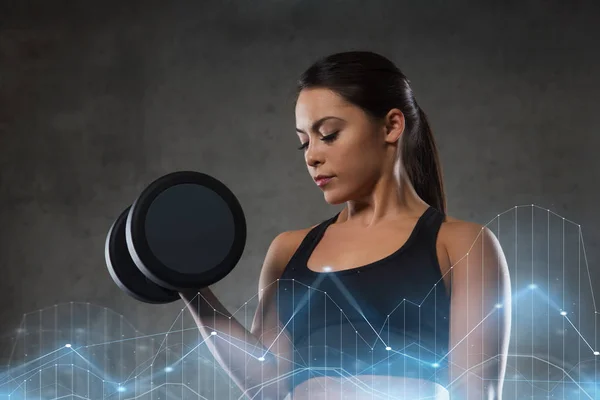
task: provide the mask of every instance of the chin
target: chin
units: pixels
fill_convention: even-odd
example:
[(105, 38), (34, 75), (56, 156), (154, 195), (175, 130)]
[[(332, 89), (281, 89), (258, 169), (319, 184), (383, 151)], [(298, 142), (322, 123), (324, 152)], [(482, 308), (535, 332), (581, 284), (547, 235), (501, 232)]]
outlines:
[(336, 205), (343, 204), (348, 201), (347, 196), (342, 196), (344, 195), (337, 194), (334, 192), (329, 192), (325, 191), (324, 194), (324, 198), (327, 203), (331, 205)]

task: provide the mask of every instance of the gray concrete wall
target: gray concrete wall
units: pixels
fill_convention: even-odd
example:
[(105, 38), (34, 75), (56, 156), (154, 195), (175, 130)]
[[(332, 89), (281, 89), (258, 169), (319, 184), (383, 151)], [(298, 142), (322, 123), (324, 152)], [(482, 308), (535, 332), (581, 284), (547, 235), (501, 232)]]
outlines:
[[(213, 288), (226, 306), (235, 311), (254, 295), (266, 247), (278, 232), (313, 225), (338, 210), (326, 204), (307, 173), (294, 131), (293, 91), (296, 78), (311, 62), (328, 53), (356, 49), (375, 50), (393, 59), (410, 78), (418, 100), (430, 118), (441, 152), (450, 215), (484, 224), (515, 205), (534, 204), (582, 225), (589, 276), (566, 284), (566, 302), (576, 304), (585, 340), (595, 346), (595, 310), (589, 287), (600, 285), (599, 163), (600, 54), (597, 49), (599, 11), (597, 5), (565, 2), (504, 2), (503, 6), (469, 2), (367, 2), (271, 1), (245, 2), (81, 2), (6, 2), (0, 6), (0, 220), (0, 353), (2, 364), (27, 359), (15, 346), (24, 316), (31, 321), (59, 304), (88, 303), (97, 311), (107, 307), (146, 334), (168, 331), (183, 305), (152, 306), (136, 302), (118, 290), (106, 272), (102, 250), (108, 226), (146, 184), (161, 175), (181, 168), (201, 171), (219, 178), (236, 193), (246, 212), (249, 236), (243, 258), (233, 273)], [(567, 350), (580, 362), (589, 359), (589, 350), (574, 334)], [(514, 274), (523, 283), (531, 270), (522, 265)], [(550, 267), (559, 274), (562, 267), (557, 263)], [(577, 276), (574, 270), (567, 270), (567, 278)], [(245, 313), (252, 315), (253, 299)], [(520, 323), (528, 330), (527, 315)]]

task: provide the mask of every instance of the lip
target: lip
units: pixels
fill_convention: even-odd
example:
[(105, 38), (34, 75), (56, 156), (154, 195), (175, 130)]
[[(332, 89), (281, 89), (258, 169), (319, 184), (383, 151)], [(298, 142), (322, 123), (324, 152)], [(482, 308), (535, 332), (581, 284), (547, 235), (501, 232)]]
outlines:
[(329, 183), (332, 180), (333, 176), (327, 177), (323, 176), (319, 176), (315, 178), (315, 180), (316, 184), (320, 187), (322, 187)]

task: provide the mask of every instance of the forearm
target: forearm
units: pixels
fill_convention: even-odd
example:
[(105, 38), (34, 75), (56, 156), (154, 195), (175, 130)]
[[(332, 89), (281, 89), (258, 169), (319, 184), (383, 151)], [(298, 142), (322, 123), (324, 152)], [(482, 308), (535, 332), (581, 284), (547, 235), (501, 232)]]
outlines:
[(449, 387), (450, 396), (450, 400), (502, 400), (502, 386), (503, 379), (498, 377), (498, 371), (496, 363), (491, 363), (494, 365), (489, 365), (485, 368), (480, 367), (474, 368), (470, 371), (464, 372), (457, 378), (454, 379)]
[(287, 379), (278, 378), (285, 372), (284, 368), (290, 364), (285, 360), (279, 359), (286, 354), (280, 354), (280, 349), (275, 347), (266, 349), (261, 340), (250, 332), (234, 318), (209, 289), (202, 289), (198, 291), (180, 293), (193, 317), (204, 339), (207, 346), (215, 358), (236, 384), (249, 398), (256, 399), (268, 398), (273, 399), (283, 399), (288, 392)]

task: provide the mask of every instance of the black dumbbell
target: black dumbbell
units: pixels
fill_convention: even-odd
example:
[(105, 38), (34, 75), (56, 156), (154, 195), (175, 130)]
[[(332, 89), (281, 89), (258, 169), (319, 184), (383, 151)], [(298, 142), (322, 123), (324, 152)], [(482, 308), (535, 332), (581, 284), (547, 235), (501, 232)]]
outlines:
[(235, 195), (220, 181), (208, 175), (192, 171), (181, 171), (166, 175), (152, 182), (141, 194), (131, 206), (125, 209), (109, 229), (105, 246), (105, 259), (111, 277), (124, 292), (141, 301), (155, 304), (172, 302), (180, 299), (179, 292), (188, 289), (198, 289), (214, 284), (230, 273), (241, 258), (246, 243), (246, 223), (243, 211)]

